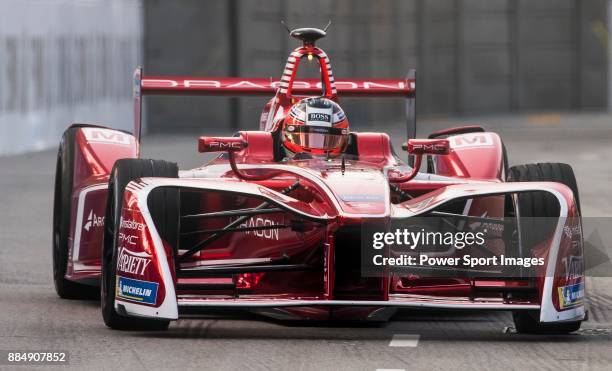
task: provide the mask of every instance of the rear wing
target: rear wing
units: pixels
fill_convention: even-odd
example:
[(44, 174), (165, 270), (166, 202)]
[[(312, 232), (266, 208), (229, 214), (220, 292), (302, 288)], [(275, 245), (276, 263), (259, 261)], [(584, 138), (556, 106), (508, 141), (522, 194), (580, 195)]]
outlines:
[[(217, 77), (206, 78), (202, 77), (150, 76), (143, 75), (143, 71), (140, 67), (135, 70), (134, 77), (134, 135), (140, 144), (142, 117), (142, 97), (146, 95), (202, 95), (225, 96), (268, 96), (273, 97), (278, 91), (285, 92), (288, 78), (283, 76), (280, 80), (261, 78)], [(338, 96), (357, 97), (391, 97), (406, 98), (406, 108), (408, 133), (408, 138), (415, 138), (416, 134), (416, 70), (410, 70), (406, 78), (401, 80), (397, 79), (339, 79), (331, 82), (336, 85), (334, 91)], [(290, 93), (297, 95), (320, 95), (323, 87), (321, 79), (295, 79), (290, 86)]]

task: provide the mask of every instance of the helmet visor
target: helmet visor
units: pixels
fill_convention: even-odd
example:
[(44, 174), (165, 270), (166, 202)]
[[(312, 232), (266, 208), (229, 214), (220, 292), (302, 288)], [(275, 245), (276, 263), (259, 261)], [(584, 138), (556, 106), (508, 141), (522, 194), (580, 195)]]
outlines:
[(300, 147), (305, 148), (329, 151), (335, 150), (344, 147), (348, 139), (348, 130), (346, 129), (321, 127), (315, 126), (296, 126), (290, 125), (285, 128), (284, 133), (285, 139)]

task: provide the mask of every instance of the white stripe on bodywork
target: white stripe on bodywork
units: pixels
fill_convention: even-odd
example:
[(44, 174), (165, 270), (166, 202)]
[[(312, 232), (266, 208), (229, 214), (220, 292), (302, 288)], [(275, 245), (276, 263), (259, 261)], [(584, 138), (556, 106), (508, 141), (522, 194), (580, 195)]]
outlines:
[(106, 189), (108, 187), (107, 183), (103, 183), (94, 185), (82, 189), (79, 194), (77, 206), (77, 211), (75, 233), (73, 243), (72, 256), (73, 270), (77, 271), (77, 268), (85, 270), (91, 270), (91, 267), (78, 263), (80, 250), (80, 245), (81, 237), (83, 226), (83, 214), (85, 199), (88, 193), (94, 191), (102, 189)]
[(287, 307), (337, 306), (394, 307), (421, 308), (456, 309), (502, 310), (536, 310), (540, 308), (540, 305), (525, 304), (483, 303), (459, 302), (440, 303), (434, 300), (430, 301), (417, 300), (413, 301), (383, 300), (311, 300), (289, 299), (202, 299), (185, 297), (178, 300), (181, 307), (220, 307), (264, 308)]

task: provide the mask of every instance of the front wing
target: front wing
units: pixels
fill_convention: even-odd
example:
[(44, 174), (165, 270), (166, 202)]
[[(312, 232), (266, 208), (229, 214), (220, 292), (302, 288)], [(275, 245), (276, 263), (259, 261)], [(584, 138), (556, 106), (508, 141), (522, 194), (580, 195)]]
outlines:
[[(194, 278), (194, 273), (181, 278), (183, 269), (178, 259), (181, 249), (177, 253), (158, 233), (147, 201), (151, 192), (158, 187), (178, 187), (179, 189), (229, 193), (238, 197), (252, 197), (298, 218), (328, 226), (344, 218), (340, 210), (336, 215), (324, 214), (305, 203), (260, 185), (243, 182), (214, 179), (181, 179), (145, 178), (130, 183), (126, 189), (121, 219), (119, 257), (115, 309), (123, 315), (175, 320), (179, 318), (180, 309), (238, 307), (247, 308), (332, 307), (395, 307), (494, 310), (540, 310), (540, 322), (551, 322), (584, 320), (585, 310), (582, 300), (569, 308), (560, 307), (559, 297), (569, 284), (561, 269), (571, 238), (567, 232), (568, 228), (574, 230), (577, 226), (568, 224), (577, 214), (571, 189), (557, 183), (489, 183), (449, 185), (426, 200), (421, 199), (390, 206), (388, 219), (400, 219), (418, 216), (450, 200), (469, 197), (531, 191), (546, 191), (555, 196), (561, 207), (560, 217), (546, 257), (546, 275), (537, 280), (538, 300), (534, 301), (507, 298), (446, 296), (399, 294), (390, 292), (388, 277), (382, 279), (382, 285), (387, 287), (377, 296), (372, 298), (348, 299), (334, 296), (334, 272), (339, 261), (334, 262), (334, 241), (327, 226), (323, 235), (323, 265), (317, 274), (322, 275), (316, 291), (292, 289), (290, 281), (285, 292), (261, 293), (245, 291), (241, 296), (224, 291), (220, 294), (212, 289), (236, 283), (236, 277), (252, 279), (263, 272), (248, 259), (240, 259), (241, 266), (236, 270), (231, 262), (220, 259), (220, 265), (213, 267), (219, 274), (205, 274), (196, 289), (184, 290), (184, 282)], [(509, 283), (501, 280), (496, 283), (486, 282), (490, 286), (506, 287)], [(584, 272), (581, 273), (579, 289), (584, 290)], [(292, 266), (280, 264), (279, 271), (286, 267)], [(257, 267), (252, 274), (248, 272), (251, 267)]]

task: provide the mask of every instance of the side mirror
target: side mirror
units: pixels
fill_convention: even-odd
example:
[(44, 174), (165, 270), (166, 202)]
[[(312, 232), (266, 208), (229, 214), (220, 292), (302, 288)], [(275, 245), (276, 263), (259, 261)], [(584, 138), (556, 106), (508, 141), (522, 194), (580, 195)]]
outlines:
[(448, 139), (409, 139), (408, 142), (401, 146), (402, 148), (415, 157), (414, 165), (411, 172), (403, 175), (389, 178), (390, 183), (400, 183), (408, 181), (412, 179), (417, 175), (421, 165), (423, 155), (447, 155), (450, 151), (450, 143)]
[(246, 148), (249, 144), (241, 137), (200, 137), (198, 141), (198, 151), (202, 153), (213, 152), (233, 152), (240, 151)]
[(402, 148), (412, 155), (445, 155), (449, 154), (450, 148), (450, 144), (448, 139), (409, 139), (408, 142), (403, 145)]
[(281, 171), (269, 172), (262, 175), (252, 175), (240, 170), (236, 162), (235, 153), (247, 148), (248, 142), (242, 137), (200, 137), (198, 140), (198, 151), (202, 153), (219, 152), (227, 152), (229, 164), (232, 170), (239, 179), (250, 181), (266, 180), (279, 174)]

